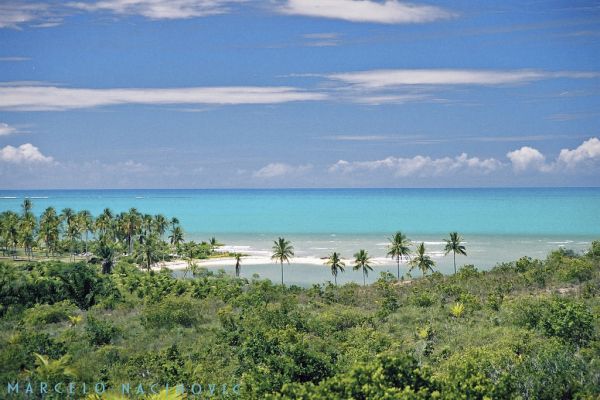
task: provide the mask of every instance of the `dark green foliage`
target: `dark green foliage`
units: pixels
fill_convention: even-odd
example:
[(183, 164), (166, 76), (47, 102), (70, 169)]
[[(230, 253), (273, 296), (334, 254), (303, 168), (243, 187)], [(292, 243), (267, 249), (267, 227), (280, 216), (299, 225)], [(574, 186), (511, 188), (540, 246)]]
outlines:
[(142, 313), (142, 323), (145, 327), (152, 328), (162, 328), (169, 329), (176, 326), (191, 327), (197, 324), (202, 320), (200, 303), (189, 298), (170, 295), (166, 297), (161, 301), (157, 303), (148, 303)]
[[(558, 250), (543, 260), (524, 258), (483, 272), (466, 265), (453, 277), (434, 273), (421, 280), (401, 281), (386, 273), (372, 286), (320, 284), (307, 288), (280, 286), (268, 281), (239, 279), (209, 270), (188, 279), (175, 279), (168, 271), (142, 272), (126, 257), (118, 258), (110, 274), (101, 274), (101, 265), (50, 262), (0, 265), (0, 294), (2, 301), (0, 324), (0, 383), (22, 378), (39, 379), (46, 377), (92, 382), (100, 380), (114, 387), (123, 382), (159, 383), (190, 382), (241, 383), (243, 399), (285, 398), (321, 400), (338, 399), (578, 399), (597, 398), (600, 394), (600, 340), (599, 301), (600, 265), (593, 254), (580, 255)], [(5, 385), (0, 386), (0, 398), (6, 398)]]
[(593, 320), (593, 316), (584, 303), (568, 299), (556, 297), (552, 299), (539, 298), (537, 299), (524, 299), (512, 304), (513, 316), (516, 324), (531, 329), (538, 329), (547, 336), (552, 337), (557, 337), (567, 342), (577, 345), (585, 344), (592, 336), (594, 331)]
[(86, 332), (89, 339), (90, 343), (95, 346), (101, 346), (106, 345), (112, 343), (117, 336), (119, 331), (111, 322), (96, 318), (92, 316), (88, 315), (87, 319)]

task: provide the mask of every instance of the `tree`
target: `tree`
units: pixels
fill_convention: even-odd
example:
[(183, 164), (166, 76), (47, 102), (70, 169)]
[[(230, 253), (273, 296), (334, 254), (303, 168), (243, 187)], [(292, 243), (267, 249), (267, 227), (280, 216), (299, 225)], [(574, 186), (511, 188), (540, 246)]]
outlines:
[(85, 247), (83, 252), (88, 253), (88, 233), (94, 233), (94, 220), (91, 214), (88, 210), (83, 210), (78, 213), (77, 216), (80, 231), (84, 233), (85, 237)]
[(180, 226), (176, 226), (169, 237), (171, 245), (177, 246), (183, 242), (184, 240), (184, 236), (182, 228)]
[(242, 254), (238, 253), (236, 253), (235, 252), (234, 257), (236, 261), (235, 269), (235, 273), (236, 277), (238, 277), (240, 276), (241, 266), (241, 260)]
[(160, 239), (162, 240), (163, 236), (164, 235), (169, 224), (169, 223), (164, 215), (160, 214), (154, 216), (154, 228), (158, 234)]
[(335, 252), (333, 252), (330, 256), (328, 260), (325, 264), (330, 266), (332, 275), (334, 276), (334, 280), (336, 287), (337, 285), (337, 276), (339, 272), (345, 272), (344, 268), (345, 264), (342, 260), (341, 262), (341, 257), (339, 253)]
[(50, 252), (51, 255), (56, 252), (60, 235), (60, 219), (53, 207), (47, 207), (40, 217), (38, 236), (38, 239), (44, 243), (46, 255)]
[(150, 271), (153, 264), (154, 264), (160, 260), (160, 255), (158, 241), (156, 234), (151, 234), (150, 236), (146, 237), (144, 241), (136, 246), (135, 251), (135, 257), (137, 262), (143, 265)]
[(115, 244), (110, 242), (107, 237), (102, 237), (99, 241), (95, 253), (101, 260), (103, 274), (110, 274), (114, 265), (116, 254)]
[(276, 242), (275, 240), (272, 249), (273, 253), (271, 259), (274, 260), (279, 261), (281, 266), (281, 280), (282, 286), (284, 283), (283, 262), (285, 261), (289, 264), (290, 258), (294, 256), (294, 249), (290, 242), (281, 237), (280, 236)]
[(114, 229), (113, 222), (114, 216), (112, 212), (109, 208), (105, 208), (95, 221), (95, 225), (97, 230), (100, 235), (104, 235), (108, 234), (110, 230)]
[(128, 212), (122, 215), (121, 222), (121, 229), (125, 237), (128, 249), (128, 254), (133, 254), (133, 240), (135, 235), (138, 234), (142, 222), (142, 218), (138, 211), (134, 208), (131, 208)]
[(11, 252), (14, 260), (17, 254), (17, 248), (19, 241), (19, 215), (12, 211), (7, 211), (2, 214), (3, 216), (2, 220), (3, 232), (4, 240), (7, 246), (11, 246), (12, 248)]
[(423, 242), (417, 246), (416, 255), (410, 262), (411, 267), (410, 270), (411, 272), (413, 268), (418, 268), (422, 273), (424, 277), (428, 271), (433, 271), (433, 267), (435, 266), (435, 262), (429, 256), (425, 254), (426, 250)]
[(362, 249), (354, 254), (355, 260), (354, 262), (355, 264), (353, 268), (355, 270), (362, 270), (363, 278), (363, 286), (366, 286), (366, 277), (368, 276), (368, 272), (373, 270), (369, 264), (370, 258), (367, 251)]
[(81, 232), (80, 227), (77, 220), (75, 212), (70, 208), (66, 208), (61, 211), (61, 215), (62, 219), (65, 224), (65, 235), (69, 243), (70, 257), (74, 259), (74, 247), (76, 239), (78, 238)]
[(462, 243), (462, 239), (457, 232), (451, 232), (449, 235), (449, 239), (445, 239), (446, 244), (445, 247), (445, 255), (450, 254), (448, 253), (453, 252), (454, 262), (454, 273), (456, 274), (457, 270), (456, 269), (456, 253), (466, 256), (467, 255), (466, 251), (465, 246), (460, 243)]
[(410, 253), (410, 247), (411, 243), (409, 239), (402, 233), (399, 231), (394, 234), (394, 237), (387, 239), (389, 240), (388, 251), (387, 256), (394, 258), (396, 258), (397, 264), (397, 279), (400, 280), (400, 260), (404, 258), (405, 256), (408, 257)]

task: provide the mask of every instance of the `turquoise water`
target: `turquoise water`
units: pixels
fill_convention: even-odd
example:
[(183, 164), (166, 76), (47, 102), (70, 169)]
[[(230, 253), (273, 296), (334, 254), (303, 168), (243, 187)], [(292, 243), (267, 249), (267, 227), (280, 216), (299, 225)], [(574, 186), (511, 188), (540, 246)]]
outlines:
[[(207, 239), (213, 235), (222, 241), (250, 253), (268, 254), (273, 239), (280, 235), (293, 240), (298, 257), (322, 257), (335, 250), (349, 257), (359, 248), (366, 248), (379, 262), (383, 271), (393, 266), (390, 260), (385, 260), (386, 240), (396, 229), (405, 232), (415, 241), (425, 241), (429, 252), (435, 257), (442, 272), (449, 272), (452, 267), (451, 257), (442, 257), (443, 238), (451, 231), (458, 231), (466, 239), (469, 256), (458, 258), (460, 263), (473, 263), (482, 268), (488, 268), (500, 261), (511, 260), (523, 254), (542, 258), (550, 250), (562, 245), (582, 252), (592, 240), (600, 238), (600, 188), (513, 188), (509, 189), (383, 189), (191, 190), (0, 190), (0, 210), (19, 210), (23, 197), (32, 197), (35, 213), (41, 213), (45, 207), (87, 209), (97, 215), (107, 206), (117, 213), (133, 207), (144, 213), (179, 217), (188, 239)], [(322, 267), (304, 265), (289, 276), (299, 283), (328, 278)], [(273, 265), (248, 267), (273, 279)], [(343, 279), (358, 280), (349, 273)]]

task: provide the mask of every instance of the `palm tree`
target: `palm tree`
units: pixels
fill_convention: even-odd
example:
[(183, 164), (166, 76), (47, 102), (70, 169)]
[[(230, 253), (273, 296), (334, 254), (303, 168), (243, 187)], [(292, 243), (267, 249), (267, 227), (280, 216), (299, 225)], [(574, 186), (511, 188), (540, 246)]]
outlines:
[(116, 254), (116, 250), (114, 244), (109, 242), (110, 241), (106, 237), (102, 237), (98, 243), (95, 253), (101, 260), (102, 266), (102, 274), (110, 274), (114, 265), (115, 258)]
[(397, 264), (397, 279), (400, 280), (400, 260), (405, 257), (409, 257), (410, 251), (410, 247), (411, 243), (409, 239), (402, 233), (399, 231), (394, 234), (394, 237), (387, 239), (389, 240), (388, 251), (387, 256), (394, 258), (396, 258)]
[(70, 258), (74, 258), (74, 244), (76, 239), (80, 233), (79, 227), (76, 220), (76, 215), (74, 211), (70, 208), (64, 208), (61, 212), (62, 219), (65, 224), (65, 235), (69, 242)]
[(236, 277), (238, 277), (240, 276), (241, 266), (241, 260), (242, 254), (238, 253), (236, 253), (235, 252), (234, 257), (236, 261), (235, 269), (235, 273)]
[(170, 242), (170, 244), (176, 247), (178, 247), (183, 241), (184, 243), (184, 234), (182, 228), (179, 226), (175, 226), (175, 227), (172, 231), (171, 235), (169, 236)]
[(153, 264), (160, 261), (160, 256), (157, 235), (153, 234), (145, 238), (143, 242), (136, 245), (135, 252), (135, 257), (137, 262), (141, 264), (146, 266), (147, 270), (150, 271)]
[(466, 251), (465, 246), (460, 243), (462, 243), (462, 239), (457, 232), (451, 232), (449, 235), (449, 239), (445, 239), (446, 244), (445, 249), (445, 255), (450, 254), (448, 253), (453, 252), (454, 262), (454, 272), (456, 275), (456, 253), (466, 256), (467, 255)]
[(121, 229), (124, 234), (126, 241), (128, 249), (128, 254), (133, 254), (133, 240), (134, 236), (138, 233), (142, 223), (142, 219), (139, 213), (135, 208), (131, 208), (128, 213), (123, 214), (121, 224), (122, 224)]
[(109, 230), (113, 228), (113, 220), (114, 216), (112, 212), (109, 208), (105, 208), (101, 214), (98, 217), (95, 222), (96, 228), (100, 235), (106, 235), (109, 231)]
[(281, 237), (280, 236), (276, 242), (275, 240), (272, 249), (273, 253), (271, 259), (274, 260), (279, 261), (281, 265), (281, 279), (282, 285), (284, 284), (283, 263), (285, 260), (289, 265), (289, 259), (294, 256), (294, 249), (290, 242)]
[(341, 257), (339, 253), (335, 252), (333, 252), (330, 256), (328, 260), (325, 264), (330, 266), (331, 268), (331, 272), (334, 277), (334, 281), (336, 286), (337, 286), (337, 276), (339, 272), (345, 272), (344, 268), (345, 264), (342, 260), (341, 262)]
[(88, 254), (88, 234), (94, 232), (94, 220), (91, 214), (88, 210), (83, 210), (78, 213), (77, 216), (78, 221), (80, 230), (84, 233), (85, 237), (85, 253)]
[(414, 268), (418, 268), (422, 273), (424, 277), (429, 270), (433, 272), (433, 268), (435, 265), (435, 263), (429, 256), (425, 254), (425, 247), (423, 242), (417, 246), (416, 255), (410, 262), (411, 266), (410, 271)]
[(159, 238), (162, 240), (164, 234), (169, 224), (165, 216), (161, 214), (159, 214), (154, 216), (154, 227), (157, 233), (159, 234)]
[(40, 217), (38, 236), (38, 239), (44, 243), (46, 255), (47, 258), (49, 251), (51, 255), (55, 253), (59, 239), (60, 233), (60, 219), (57, 214), (55, 209), (52, 207), (47, 207)]
[(214, 252), (217, 246), (218, 247), (222, 245), (222, 244), (218, 242), (216, 238), (214, 236), (210, 239), (209, 243), (211, 248), (211, 253), (215, 253)]
[(367, 251), (363, 249), (354, 254), (355, 259), (353, 270), (357, 270), (361, 269), (363, 274), (363, 286), (366, 286), (366, 277), (368, 276), (368, 272), (374, 270), (369, 264), (370, 260), (371, 261)]

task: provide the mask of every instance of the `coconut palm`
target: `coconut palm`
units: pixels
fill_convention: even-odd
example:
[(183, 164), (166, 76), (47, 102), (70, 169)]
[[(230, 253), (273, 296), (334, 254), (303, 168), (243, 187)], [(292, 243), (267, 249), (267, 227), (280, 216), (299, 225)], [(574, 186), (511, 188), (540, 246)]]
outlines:
[(271, 259), (274, 260), (279, 261), (281, 266), (281, 281), (282, 285), (284, 284), (283, 263), (285, 261), (289, 264), (290, 258), (294, 256), (294, 249), (290, 242), (281, 237), (280, 236), (276, 242), (275, 240), (272, 249), (273, 253)]
[(435, 266), (435, 262), (429, 256), (425, 254), (426, 250), (423, 242), (417, 246), (416, 253), (415, 257), (409, 262), (411, 266), (410, 271), (414, 268), (418, 268), (422, 273), (424, 277), (428, 271), (433, 272), (433, 267)]
[(240, 276), (241, 268), (241, 260), (242, 254), (238, 253), (235, 253), (234, 256), (236, 262), (235, 269), (235, 273), (236, 277), (238, 277)]
[(366, 277), (368, 276), (368, 272), (374, 270), (369, 264), (370, 260), (371, 261), (367, 251), (363, 249), (354, 254), (355, 259), (354, 262), (355, 264), (353, 268), (355, 270), (362, 270), (363, 278), (363, 286), (366, 286)]
[(4, 214), (4, 227), (6, 238), (7, 244), (12, 246), (12, 251), (13, 259), (16, 259), (17, 252), (17, 248), (19, 241), (19, 215), (12, 211), (6, 211)]
[(388, 239), (389, 241), (387, 257), (388, 256), (396, 259), (397, 263), (397, 277), (400, 281), (400, 260), (405, 257), (409, 257), (410, 251), (410, 247), (411, 243), (409, 239), (402, 232), (398, 231), (393, 236), (393, 237)]
[(46, 255), (50, 252), (51, 255), (55, 253), (58, 243), (60, 235), (60, 219), (53, 207), (47, 207), (41, 215), (39, 224), (38, 239), (44, 244)]
[(184, 240), (184, 234), (182, 228), (179, 226), (175, 226), (175, 227), (172, 231), (171, 235), (169, 236), (170, 242), (170, 244), (176, 247), (180, 245)]
[(157, 234), (153, 234), (145, 237), (144, 241), (136, 245), (135, 252), (134, 254), (137, 262), (142, 265), (144, 265), (150, 272), (152, 265), (160, 261), (160, 255), (158, 239)]
[(114, 216), (112, 212), (109, 208), (105, 208), (101, 214), (98, 217), (95, 222), (95, 226), (97, 231), (98, 231), (99, 235), (106, 235), (113, 227), (113, 222)]
[(336, 287), (337, 285), (337, 276), (339, 272), (345, 272), (344, 268), (345, 264), (341, 259), (341, 257), (339, 253), (335, 252), (333, 252), (330, 256), (328, 260), (325, 264), (329, 266), (330, 266), (332, 275), (334, 276), (334, 280)]
[(87, 210), (82, 210), (77, 214), (77, 218), (79, 225), (80, 231), (84, 233), (85, 239), (85, 243), (84, 252), (88, 254), (88, 245), (89, 233), (94, 233), (94, 220), (92, 214)]
[(160, 214), (154, 216), (154, 227), (155, 231), (159, 234), (159, 237), (162, 241), (163, 235), (164, 235), (169, 224), (169, 223), (164, 215)]
[(116, 255), (116, 251), (115, 244), (110, 242), (108, 238), (102, 237), (99, 241), (95, 251), (95, 254), (101, 259), (102, 267), (102, 274), (110, 274), (114, 265)]
[(30, 211), (26, 211), (22, 217), (19, 221), (18, 232), (19, 230), (19, 239), (23, 247), (25, 253), (30, 260), (33, 256), (33, 247), (35, 244), (35, 234), (37, 223), (35, 216)]
[(445, 251), (445, 255), (450, 254), (448, 253), (453, 252), (454, 264), (454, 273), (456, 274), (457, 270), (456, 269), (456, 253), (466, 256), (467, 255), (465, 247), (462, 243), (462, 239), (457, 232), (451, 232), (449, 235), (449, 239), (445, 239), (446, 244), (444, 249)]
[(133, 248), (134, 236), (138, 233), (142, 223), (142, 218), (138, 211), (134, 208), (130, 208), (129, 212), (123, 214), (121, 220), (121, 229), (125, 237), (128, 249), (128, 254), (133, 254)]

